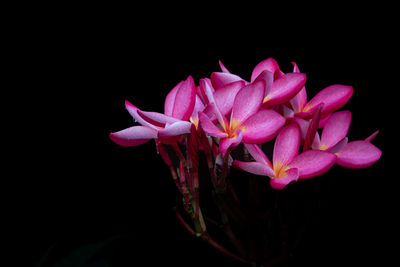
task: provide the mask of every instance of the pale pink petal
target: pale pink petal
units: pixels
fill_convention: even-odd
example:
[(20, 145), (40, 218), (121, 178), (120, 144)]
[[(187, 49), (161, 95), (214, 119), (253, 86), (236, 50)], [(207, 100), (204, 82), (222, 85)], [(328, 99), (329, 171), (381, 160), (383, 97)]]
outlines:
[(211, 102), (215, 102), (213, 96), (214, 91), (215, 93), (215, 89), (212, 87), (211, 80), (207, 78), (202, 78), (204, 79), (200, 79), (199, 84), (199, 90), (200, 96), (202, 99), (205, 105), (209, 104)]
[(261, 80), (264, 80), (265, 82), (265, 95), (267, 95), (270, 91), (274, 81), (274, 74), (271, 72), (267, 70), (263, 70), (265, 71), (261, 72), (253, 82)]
[(345, 137), (334, 146), (328, 150), (329, 152), (337, 154), (335, 153), (337, 153), (343, 149), (347, 144), (348, 143), (348, 139), (349, 138)]
[(224, 65), (220, 59), (219, 61), (219, 65), (222, 71), (222, 72), (226, 73), (230, 73), (230, 72)]
[(134, 126), (114, 133), (110, 133), (109, 138), (117, 144), (125, 147), (136, 146), (145, 143), (154, 138), (157, 138), (157, 131), (148, 127), (144, 126)]
[(244, 144), (245, 147), (253, 158), (258, 162), (265, 163), (263, 164), (267, 164), (271, 167), (273, 166), (268, 158), (258, 145), (254, 144)]
[(237, 123), (241, 123), (245, 121), (249, 117), (253, 114), (258, 111), (261, 106), (264, 95), (265, 89), (265, 81), (258, 81), (253, 83), (242, 88), (237, 94), (235, 98), (232, 110), (231, 117), (231, 122), (236, 121)]
[(178, 121), (167, 126), (163, 129), (159, 131), (158, 132), (158, 137), (163, 138), (165, 138), (177, 136), (184, 134), (190, 133), (191, 125), (193, 125), (189, 122), (185, 121)]
[(255, 81), (256, 78), (265, 70), (266, 70), (274, 74), (275, 74), (276, 71), (279, 70), (279, 66), (277, 62), (272, 58), (269, 58), (265, 60), (256, 65), (257, 66), (253, 69), (251, 77), (251, 82)]
[(284, 104), (283, 104), (281, 105), (280, 105), (282, 109), (281, 114), (282, 112), (282, 115), (286, 118), (293, 118), (295, 113), (292, 109)]
[(248, 143), (255, 144), (264, 143), (274, 138), (278, 133), (281, 128), (286, 122), (285, 118), (276, 112), (272, 110), (262, 109), (257, 112), (251, 116), (244, 122), (242, 123), (241, 128), (243, 132), (243, 143)]
[(270, 183), (271, 187), (277, 190), (280, 190), (284, 188), (285, 186), (294, 181), (297, 181), (299, 177), (299, 172), (296, 168), (292, 168), (287, 170), (286, 170), (283, 177), (276, 178), (272, 178), (270, 181)]
[(340, 152), (336, 153), (337, 157), (337, 164), (341, 165), (341, 166), (354, 169), (359, 168), (364, 168), (369, 166), (375, 163), (380, 158), (382, 153), (380, 149), (373, 145), (369, 142), (361, 140), (355, 141), (348, 143)]
[(302, 73), (288, 73), (275, 80), (272, 86), (270, 91), (264, 99), (264, 105), (270, 106), (280, 104), (287, 102), (292, 98), (303, 88), (306, 81), (306, 75)]
[(238, 169), (254, 174), (264, 176), (274, 177), (274, 172), (271, 167), (270, 167), (266, 164), (258, 162), (246, 162), (235, 160), (233, 162), (233, 166)]
[(239, 129), (234, 136), (229, 138), (227, 137), (220, 140), (219, 147), (219, 152), (223, 155), (225, 155), (227, 153), (228, 149), (237, 147), (240, 143), (242, 139), (243, 135), (241, 131)]
[(201, 126), (204, 131), (209, 135), (220, 138), (223, 138), (228, 136), (226, 133), (221, 130), (216, 126), (213, 123), (209, 118), (209, 117), (202, 112), (200, 112), (198, 113)]
[(243, 81), (243, 79), (237, 75), (229, 73), (219, 72), (213, 72), (211, 75), (211, 82), (213, 86), (217, 91), (218, 89), (218, 88), (222, 87), (227, 84), (237, 81)]
[(173, 106), (172, 117), (185, 121), (189, 119), (190, 115), (192, 114), (195, 103), (195, 99), (196, 93), (195, 86), (193, 78), (190, 75), (181, 85), (176, 93), (175, 100), (173, 104)]
[(169, 92), (165, 100), (164, 107), (164, 114), (168, 116), (172, 116), (173, 112), (176, 95), (178, 91), (184, 82), (185, 81), (181, 81)]
[(334, 146), (346, 136), (348, 132), (350, 126), (351, 120), (351, 115), (350, 111), (339, 111), (341, 112), (336, 112), (332, 114), (323, 129), (321, 137), (321, 145), (324, 149), (328, 149), (328, 150)]
[(214, 94), (214, 100), (222, 115), (226, 116), (227, 115), (231, 112), (234, 101), (236, 96), (240, 89), (244, 87), (246, 82), (242, 81), (238, 81), (223, 86), (217, 90)]
[(198, 95), (196, 95), (196, 99), (195, 106), (191, 115), (190, 121), (191, 120), (193, 122), (198, 122), (198, 112), (203, 111), (204, 111), (205, 107), (202, 101)]
[(281, 166), (287, 166), (293, 159), (298, 153), (300, 144), (300, 131), (298, 125), (294, 123), (292, 123), (282, 129), (278, 135), (275, 142), (274, 146), (273, 157), (273, 161), (274, 167)]
[(328, 171), (334, 164), (336, 160), (336, 155), (332, 153), (326, 151), (314, 150), (309, 150), (295, 157), (289, 165), (289, 167), (293, 168), (297, 168), (299, 171), (299, 178), (302, 179), (314, 177), (322, 174)]
[(135, 122), (137, 122), (136, 121), (144, 126), (146, 126), (152, 128), (156, 130), (160, 129), (160, 127), (154, 125), (148, 122), (141, 117), (138, 113), (138, 111), (139, 109), (128, 101), (125, 101), (125, 106), (130, 115), (134, 118)]
[(321, 103), (325, 104), (321, 115), (324, 116), (337, 110), (345, 105), (351, 97), (353, 93), (353, 89), (351, 86), (339, 85), (333, 85), (328, 87), (327, 87), (321, 91), (310, 100), (304, 108), (304, 112), (308, 113), (312, 111)]
[(365, 141), (370, 142), (372, 142), (376, 137), (379, 133), (379, 130), (376, 131), (368, 137), (365, 139)]
[(177, 119), (166, 115), (161, 113), (155, 112), (150, 112), (139, 110), (137, 110), (138, 115), (145, 121), (155, 126), (164, 128), (166, 124), (171, 124), (180, 120)]

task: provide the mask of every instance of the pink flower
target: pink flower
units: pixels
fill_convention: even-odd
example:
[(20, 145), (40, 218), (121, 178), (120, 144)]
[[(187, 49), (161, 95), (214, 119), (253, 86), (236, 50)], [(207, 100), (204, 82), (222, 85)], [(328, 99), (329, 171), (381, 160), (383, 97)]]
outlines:
[(320, 137), (318, 133), (316, 135), (313, 144), (313, 149), (329, 151), (337, 155), (337, 164), (349, 168), (362, 168), (367, 167), (375, 163), (380, 157), (383, 152), (369, 142), (376, 136), (377, 132), (365, 140), (359, 140), (348, 143), (348, 138), (346, 137), (351, 123), (351, 115), (350, 111), (341, 111), (332, 114), (327, 120)]
[(276, 139), (273, 154), (273, 163), (271, 163), (267, 157), (257, 145), (244, 145), (255, 160), (255, 162), (246, 162), (235, 160), (232, 165), (239, 169), (258, 175), (268, 176), (271, 178), (270, 183), (274, 189), (281, 189), (291, 182), (300, 179), (304, 179), (314, 177), (322, 174), (329, 170), (334, 164), (336, 160), (336, 156), (332, 153), (326, 151), (314, 150), (309, 150), (298, 155), (300, 144), (300, 130), (296, 123), (292, 123), (281, 130)]
[(164, 114), (155, 112), (149, 112), (143, 111), (127, 101), (125, 103), (127, 110), (134, 119), (143, 126), (135, 126), (110, 134), (111, 140), (120, 145), (126, 147), (140, 145), (152, 139), (158, 139), (159, 141), (167, 143), (176, 141), (177, 138), (183, 134), (190, 133), (191, 125), (192, 123), (188, 121), (193, 113), (196, 101), (196, 95), (194, 82), (192, 77), (190, 76), (184, 81), (182, 81), (170, 91), (165, 100)]
[(261, 109), (262, 102), (264, 94), (265, 81), (257, 81), (240, 89), (234, 99), (231, 115), (229, 122), (221, 112), (215, 102), (210, 102), (210, 107), (213, 110), (222, 129), (218, 128), (210, 119), (208, 116), (201, 112), (199, 114), (200, 123), (204, 131), (208, 134), (215, 137), (220, 138), (219, 147), (219, 152), (224, 155), (230, 147), (235, 147), (241, 142), (252, 144), (261, 143), (268, 141), (275, 137), (278, 130), (285, 124), (285, 119), (273, 110)]
[[(272, 58), (268, 58), (257, 65), (253, 70), (251, 77), (251, 83), (262, 80), (265, 82), (265, 91), (263, 101), (263, 105), (266, 107), (270, 107), (287, 102), (297, 94), (304, 86), (306, 79), (306, 75), (302, 73), (296, 72), (286, 74), (281, 71), (276, 61)], [(220, 62), (222, 72), (214, 72), (211, 76), (211, 84), (217, 89), (231, 83), (241, 81), (245, 82), (246, 85), (250, 83), (238, 76), (229, 72), (224, 65)]]
[[(325, 117), (331, 113), (341, 108), (348, 102), (351, 97), (353, 93), (353, 88), (350, 86), (336, 84), (329, 86), (322, 90), (318, 93), (309, 101), (307, 101), (307, 95), (305, 87), (302, 88), (297, 95), (293, 97), (290, 101), (294, 115), (303, 118), (310, 118), (315, 110), (322, 104), (324, 104), (323, 108), (321, 111), (321, 117)], [(300, 72), (298, 66), (293, 61), (294, 68), (293, 72), (296, 73)]]

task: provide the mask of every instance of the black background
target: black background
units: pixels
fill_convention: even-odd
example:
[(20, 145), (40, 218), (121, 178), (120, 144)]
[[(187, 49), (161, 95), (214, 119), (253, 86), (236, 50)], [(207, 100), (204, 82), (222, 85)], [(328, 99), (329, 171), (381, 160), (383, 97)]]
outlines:
[[(14, 262), (27, 261), (29, 266), (47, 258), (46, 266), (70, 260), (72, 255), (89, 255), (89, 251), (112, 237), (117, 238), (103, 247), (91, 261), (94, 266), (156, 266), (160, 264), (173, 264), (177, 266), (235, 266), (232, 261), (188, 234), (176, 218), (172, 209), (181, 202), (168, 171), (156, 153), (154, 142), (131, 148), (121, 148), (109, 140), (108, 134), (131, 126), (133, 121), (123, 105), (126, 99), (144, 110), (162, 112), (165, 95), (180, 81), (191, 75), (197, 81), (219, 70), (218, 59), (222, 61), (228, 69), (248, 80), (253, 67), (267, 57), (275, 57), (284, 72), (292, 71), (291, 61), (295, 61), (306, 75), (309, 99), (326, 86), (339, 83), (354, 86), (354, 96), (343, 109), (350, 109), (353, 115), (349, 136), (350, 140), (364, 139), (379, 128), (381, 132), (373, 143), (383, 151), (383, 157), (373, 166), (360, 170), (349, 170), (336, 166), (325, 175), (302, 183), (291, 185), (281, 193), (288, 199), (314, 205), (309, 219), (310, 225), (295, 254), (280, 266), (297, 266), (301, 264), (324, 266), (344, 263), (363, 264), (371, 262), (385, 266), (391, 253), (393, 201), (390, 191), (392, 177), (386, 173), (388, 166), (389, 132), (385, 119), (389, 113), (388, 96), (392, 91), (390, 64), (394, 63), (390, 30), (386, 22), (369, 16), (353, 18), (352, 12), (319, 17), (302, 24), (302, 16), (246, 22), (238, 15), (232, 22), (220, 17), (206, 25), (207, 15), (173, 14), (140, 17), (141, 11), (136, 9), (135, 14), (123, 14), (103, 6), (100, 10), (89, 8), (82, 12), (53, 13), (49, 16), (33, 18), (35, 23), (23, 25), (24, 34), (21, 48), (17, 48), (23, 56), (19, 62), (25, 74), (17, 79), (16, 88), (30, 88), (18, 96), (20, 108), (24, 112), (23, 131), (12, 156), (18, 163), (10, 180), (10, 195), (5, 203), (10, 214), (12, 240), (8, 243)], [(273, 192), (265, 187), (265, 194)], [(255, 29), (254, 25), (266, 25)]]

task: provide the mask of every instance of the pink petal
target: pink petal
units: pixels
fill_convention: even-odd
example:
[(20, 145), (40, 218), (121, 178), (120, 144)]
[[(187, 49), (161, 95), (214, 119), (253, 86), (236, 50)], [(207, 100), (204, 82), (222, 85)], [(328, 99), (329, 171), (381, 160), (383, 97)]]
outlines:
[[(295, 112), (299, 112), (303, 109), (307, 102), (307, 96), (306, 89), (307, 88), (303, 87), (296, 96), (291, 99), (290, 102)], [(292, 63), (294, 67), (293, 72), (296, 73), (300, 73), (300, 71), (296, 63), (294, 62), (292, 62)]]
[(306, 75), (302, 73), (288, 73), (275, 80), (272, 86), (270, 91), (263, 100), (264, 104), (268, 106), (280, 104), (284, 103), (288, 101), (292, 98), (303, 88), (306, 81)]
[(114, 133), (110, 133), (109, 138), (117, 144), (125, 147), (136, 146), (145, 143), (154, 138), (157, 138), (157, 131), (148, 127), (144, 126), (134, 126)]
[(340, 141), (345, 138), (348, 132), (350, 126), (351, 120), (351, 115), (350, 111), (341, 111), (332, 114), (323, 129), (321, 137), (321, 146), (328, 150), (334, 146)]
[(150, 112), (139, 110), (137, 110), (137, 112), (141, 119), (155, 126), (159, 127), (164, 128), (166, 124), (171, 124), (180, 120), (177, 119), (166, 115), (161, 113), (155, 112)]
[(376, 137), (379, 133), (379, 130), (376, 131), (368, 137), (365, 139), (365, 141), (370, 142), (372, 142)]
[(337, 159), (337, 163), (341, 166), (354, 169), (357, 168), (364, 168), (369, 166), (375, 163), (381, 156), (382, 152), (376, 147), (369, 142), (361, 140), (355, 141), (349, 143), (340, 151), (336, 154), (338, 158)]
[(265, 70), (266, 70), (274, 74), (275, 74), (276, 71), (279, 70), (279, 66), (277, 62), (272, 58), (267, 58), (269, 59), (264, 60), (258, 64), (256, 66), (253, 70), (251, 77), (251, 82), (255, 81), (256, 78)]
[(300, 130), (296, 123), (292, 123), (282, 129), (278, 135), (275, 142), (274, 146), (273, 159), (274, 169), (278, 166), (287, 166), (293, 159), (298, 153), (300, 144)]
[(235, 98), (232, 110), (231, 117), (231, 122), (235, 121), (239, 123), (243, 122), (249, 117), (253, 114), (258, 111), (261, 106), (264, 95), (265, 89), (265, 81), (258, 81), (253, 83), (242, 88), (237, 94)]
[(265, 95), (267, 95), (270, 91), (274, 81), (274, 74), (271, 72), (267, 70), (263, 70), (265, 71), (261, 72), (253, 82), (261, 80), (264, 80), (266, 85), (265, 88)]
[(254, 174), (259, 175), (272, 177), (274, 176), (274, 172), (271, 167), (270, 167), (266, 164), (258, 162), (246, 162), (235, 160), (233, 162), (233, 166), (238, 169)]
[(237, 147), (240, 143), (242, 139), (243, 135), (241, 131), (239, 129), (234, 136), (229, 138), (228, 137), (226, 138), (221, 139), (219, 145), (219, 152), (223, 155), (225, 155), (228, 151), (228, 149)]
[(271, 167), (273, 166), (268, 158), (258, 145), (254, 144), (244, 144), (245, 147), (253, 158), (258, 162), (262, 163), (267, 164)]
[(353, 93), (353, 89), (351, 86), (339, 85), (334, 85), (327, 87), (321, 91), (308, 102), (303, 111), (307, 113), (312, 111), (321, 103), (325, 104), (321, 115), (324, 116), (337, 110), (345, 105), (351, 97)]
[(215, 102), (221, 113), (225, 116), (231, 112), (234, 101), (236, 96), (240, 89), (244, 87), (246, 82), (242, 81), (238, 81), (226, 85), (219, 88), (214, 94), (214, 98)]
[(196, 93), (195, 86), (193, 78), (190, 75), (182, 84), (176, 93), (175, 99), (173, 105), (172, 117), (176, 118), (180, 120), (187, 121), (192, 113), (195, 103), (195, 99)]
[(169, 92), (165, 100), (164, 107), (164, 114), (168, 116), (172, 116), (176, 95), (178, 91), (181, 87), (184, 82), (185, 81), (181, 81)]
[(213, 86), (216, 90), (221, 87), (230, 83), (237, 81), (242, 81), (244, 80), (240, 77), (234, 74), (221, 72), (213, 72), (211, 75), (211, 82)]
[(318, 128), (320, 120), (320, 116), (322, 108), (323, 108), (324, 104), (320, 104), (317, 110), (315, 110), (312, 118), (309, 124), (303, 146), (303, 151), (307, 151), (313, 144), (313, 142), (317, 133)]
[(209, 118), (209, 117), (202, 112), (200, 112), (198, 113), (201, 126), (204, 131), (209, 135), (219, 138), (223, 138), (228, 136), (227, 133), (226, 133), (222, 131), (216, 126), (213, 123)]
[(148, 122), (139, 115), (138, 112), (139, 109), (128, 101), (125, 101), (125, 106), (131, 116), (138, 122), (144, 126), (150, 127), (151, 128), (155, 130), (159, 130), (161, 128)]
[(226, 73), (230, 73), (230, 72), (224, 65), (220, 59), (219, 61), (219, 65), (222, 71), (222, 72)]
[(177, 136), (184, 134), (190, 133), (191, 125), (193, 125), (189, 122), (185, 121), (179, 121), (170, 125), (159, 131), (158, 132), (158, 137), (163, 138), (165, 138)]
[(347, 144), (348, 143), (348, 139), (349, 138), (345, 137), (334, 146), (328, 150), (330, 152), (335, 154), (342, 150)]
[(301, 139), (303, 143), (306, 137), (307, 133), (311, 120), (307, 120), (297, 117), (295, 117), (290, 120), (292, 121), (298, 125), (300, 129), (301, 135)]
[(274, 178), (271, 179), (270, 182), (271, 187), (277, 190), (281, 190), (282, 189), (287, 185), (293, 181), (297, 181), (299, 176), (299, 173), (297, 169), (296, 168), (292, 168), (287, 170), (286, 170), (284, 174), (285, 175), (284, 177)]
[(243, 132), (243, 143), (247, 143), (256, 144), (263, 143), (269, 141), (275, 137), (281, 128), (286, 122), (285, 118), (273, 110), (261, 109), (256, 113), (249, 117), (246, 121), (242, 123), (241, 128)]
[(202, 99), (206, 105), (210, 103), (211, 102), (215, 102), (213, 97), (213, 93), (215, 92), (214, 88), (212, 87), (211, 80), (207, 78), (202, 78), (204, 79), (200, 79), (199, 85), (199, 89), (200, 95)]
[(295, 157), (289, 165), (292, 168), (297, 168), (299, 171), (299, 178), (301, 179), (314, 177), (322, 174), (329, 170), (334, 164), (336, 160), (336, 155), (332, 153), (326, 151), (314, 150), (309, 150)]
[(198, 95), (196, 95), (196, 99), (195, 106), (191, 115), (190, 120), (193, 122), (198, 122), (198, 112), (203, 111), (204, 111), (205, 107), (203, 103)]

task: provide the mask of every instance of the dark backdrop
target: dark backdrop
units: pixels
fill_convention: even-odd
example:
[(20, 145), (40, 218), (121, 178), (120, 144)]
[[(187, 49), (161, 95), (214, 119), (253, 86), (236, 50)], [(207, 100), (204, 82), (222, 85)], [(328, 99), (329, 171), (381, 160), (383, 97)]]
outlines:
[(190, 75), (197, 81), (219, 70), (219, 59), (233, 72), (249, 80), (253, 66), (267, 57), (275, 57), (284, 72), (292, 71), (290, 61), (295, 61), (306, 75), (309, 98), (325, 87), (336, 83), (353, 85), (355, 94), (344, 108), (352, 111), (353, 119), (349, 134), (351, 140), (363, 139), (379, 128), (381, 132), (373, 143), (384, 151), (382, 158), (370, 168), (359, 170), (349, 170), (336, 166), (326, 175), (298, 184), (290, 185), (283, 195), (294, 202), (306, 199), (313, 205), (308, 216), (309, 226), (295, 253), (285, 264), (293, 266), (303, 263), (313, 266), (347, 263), (383, 263), (389, 255), (391, 195), (387, 193), (391, 177), (384, 172), (388, 166), (386, 153), (388, 134), (384, 118), (389, 111), (385, 103), (390, 90), (387, 65), (391, 58), (384, 32), (368, 27), (374, 24), (329, 25), (322, 30), (313, 23), (298, 27), (278, 28), (251, 33), (234, 25), (207, 28), (185, 27), (186, 18), (172, 24), (142, 25), (149, 22), (106, 14), (76, 20), (70, 18), (54, 26), (46, 20), (44, 30), (32, 34), (29, 40), (34, 44), (26, 54), (33, 57), (25, 67), (30, 71), (23, 84), (33, 89), (20, 97), (27, 102), (29, 120), (26, 126), (32, 132), (29, 142), (22, 138), (24, 165), (19, 167), (12, 182), (15, 193), (10, 201), (17, 208), (11, 208), (13, 218), (17, 218), (13, 241), (9, 245), (15, 252), (15, 260), (25, 259), (31, 264), (42, 262), (44, 266), (76, 266), (67, 262), (94, 255), (89, 266), (156, 266), (160, 264), (173, 264), (177, 266), (234, 266), (232, 261), (188, 234), (175, 217), (172, 208), (180, 205), (181, 201), (167, 170), (156, 153), (154, 141), (132, 149), (119, 147), (109, 140), (108, 133), (132, 126), (133, 120), (124, 108), (124, 101), (128, 100), (144, 110), (163, 111), (164, 98), (176, 83)]

